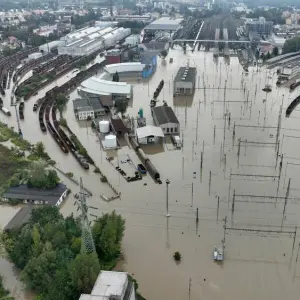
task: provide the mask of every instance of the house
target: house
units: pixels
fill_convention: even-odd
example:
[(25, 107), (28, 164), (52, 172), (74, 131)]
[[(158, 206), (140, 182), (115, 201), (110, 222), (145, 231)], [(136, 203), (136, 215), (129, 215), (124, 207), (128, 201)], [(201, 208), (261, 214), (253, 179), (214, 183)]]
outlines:
[(160, 127), (148, 125), (149, 126), (140, 127), (136, 129), (136, 133), (138, 142), (140, 144), (152, 144), (160, 142), (161, 140), (164, 136), (163, 130)]
[(82, 98), (73, 100), (73, 107), (75, 115), (78, 120), (86, 120), (90, 118), (93, 119), (97, 117), (102, 116), (106, 114), (106, 110), (105, 109), (102, 105), (98, 97), (84, 97), (86, 98)]
[(178, 135), (180, 131), (180, 125), (178, 120), (172, 108), (164, 105), (165, 106), (159, 106), (152, 108), (152, 112), (155, 125), (161, 127), (162, 130), (164, 134), (171, 134)]
[(55, 206), (59, 206), (63, 201), (66, 197), (68, 193), (68, 189), (65, 185), (60, 183), (56, 187), (51, 189), (37, 188), (29, 188), (26, 184), (15, 187), (10, 187), (2, 196), (2, 200), (6, 202), (10, 200), (18, 200), (23, 201), (23, 203), (41, 204), (45, 204)]
[(183, 95), (191, 95), (193, 94), (195, 89), (196, 75), (197, 72), (195, 67), (180, 67), (178, 71), (173, 83), (173, 93), (174, 95), (178, 94)]
[(81, 294), (79, 300), (107, 300), (111, 299), (120, 300), (136, 300), (135, 290), (133, 282), (129, 280), (127, 272), (103, 271), (101, 271), (98, 277), (92, 290), (91, 294)]

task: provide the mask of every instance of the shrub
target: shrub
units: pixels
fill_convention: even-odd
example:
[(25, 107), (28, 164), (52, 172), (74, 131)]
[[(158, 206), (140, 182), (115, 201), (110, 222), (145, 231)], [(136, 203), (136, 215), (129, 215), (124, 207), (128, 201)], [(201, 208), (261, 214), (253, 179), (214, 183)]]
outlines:
[(176, 251), (173, 255), (174, 260), (178, 262), (181, 261), (181, 255), (179, 251)]

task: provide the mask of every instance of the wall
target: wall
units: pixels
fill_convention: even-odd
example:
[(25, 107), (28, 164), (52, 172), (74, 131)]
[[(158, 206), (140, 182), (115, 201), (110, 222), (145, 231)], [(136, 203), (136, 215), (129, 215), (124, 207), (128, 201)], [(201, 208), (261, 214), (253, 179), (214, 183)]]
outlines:
[(182, 88), (187, 89), (191, 89), (191, 94), (193, 91), (193, 86), (192, 82), (187, 82), (181, 81), (179, 82), (175, 82), (173, 86), (173, 90), (174, 94), (179, 93), (178, 89)]
[[(165, 135), (171, 134), (178, 135), (180, 132), (180, 128), (179, 124), (173, 123), (166, 123), (168, 124), (163, 124), (160, 126), (162, 129)], [(171, 129), (173, 129), (172, 131), (171, 133)], [(169, 133), (168, 131), (169, 128)]]

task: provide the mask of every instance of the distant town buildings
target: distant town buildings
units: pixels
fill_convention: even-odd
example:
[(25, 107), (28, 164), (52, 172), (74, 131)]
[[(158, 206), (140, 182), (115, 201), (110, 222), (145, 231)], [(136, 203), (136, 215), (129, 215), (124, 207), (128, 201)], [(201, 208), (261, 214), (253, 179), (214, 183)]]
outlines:
[(91, 294), (82, 294), (78, 300), (136, 300), (135, 290), (133, 282), (130, 281), (126, 272), (105, 271), (101, 271), (98, 277), (92, 290)]
[(147, 32), (151, 32), (153, 33), (157, 31), (166, 31), (170, 33), (173, 32), (177, 31), (181, 26), (181, 22), (184, 20), (182, 18), (178, 18), (176, 19), (168, 17), (163, 17), (156, 20), (150, 24), (145, 27), (144, 30), (147, 34)]
[(250, 32), (254, 32), (259, 34), (261, 36), (267, 36), (271, 35), (272, 30), (273, 26), (273, 22), (269, 21), (265, 21), (267, 20), (263, 17), (259, 17), (259, 19), (247, 19), (245, 25), (246, 33), (248, 36)]

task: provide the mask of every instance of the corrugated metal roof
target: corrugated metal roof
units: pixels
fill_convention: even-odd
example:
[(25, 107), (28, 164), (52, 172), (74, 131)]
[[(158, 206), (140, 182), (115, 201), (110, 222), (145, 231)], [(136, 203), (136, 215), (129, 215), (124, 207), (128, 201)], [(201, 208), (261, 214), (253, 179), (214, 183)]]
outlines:
[(122, 94), (126, 94), (127, 95), (131, 94), (132, 85), (122, 82), (115, 82), (103, 80), (94, 76), (84, 81), (83, 81), (80, 87), (81, 90), (86, 92), (98, 95)]
[(162, 125), (168, 123), (174, 123), (179, 124), (179, 122), (172, 108), (168, 106), (160, 106), (152, 108), (153, 114), (156, 118), (158, 122), (159, 125)]
[(111, 64), (104, 67), (104, 68), (108, 73), (113, 74), (117, 72), (119, 73), (126, 72), (140, 72), (144, 70), (145, 64), (144, 64), (137, 62), (133, 62), (129, 63)]

